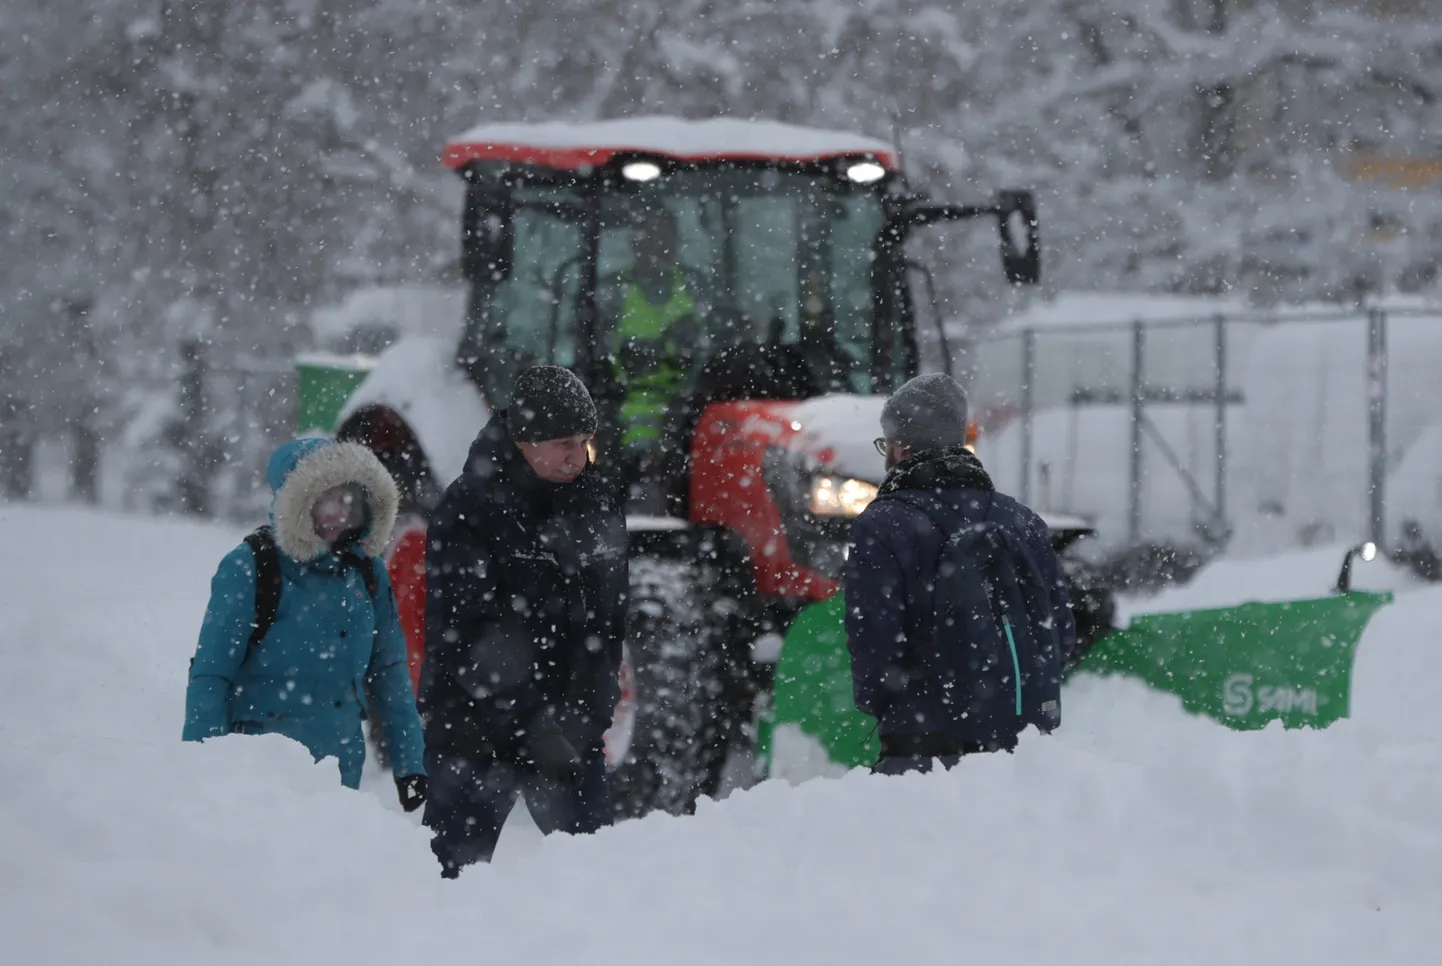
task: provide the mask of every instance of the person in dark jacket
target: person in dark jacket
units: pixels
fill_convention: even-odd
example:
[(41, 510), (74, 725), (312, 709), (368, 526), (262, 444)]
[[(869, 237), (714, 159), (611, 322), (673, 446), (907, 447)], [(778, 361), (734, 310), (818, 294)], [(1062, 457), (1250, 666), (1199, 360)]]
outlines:
[(628, 584), (625, 519), (619, 497), (588, 462), (588, 446), (597, 428), (596, 410), (585, 386), (567, 369), (541, 365), (518, 376), (509, 408), (496, 413), (474, 441), (464, 471), (449, 487), (432, 517), (427, 554), (426, 651), (419, 692), (431, 789), (423, 822), (434, 832), (432, 846), (448, 878), (470, 863), (489, 861), (505, 821), (520, 794), (542, 831), (592, 832), (612, 821), (602, 738), (616, 707)]
[[(1026, 615), (1042, 634), (1054, 635), (1056, 674), (1076, 645), (1076, 633), (1067, 584), (1044, 521), (1019, 502), (997, 491), (978, 458), (966, 447), (967, 401), (963, 388), (946, 374), (926, 374), (908, 381), (886, 402), (881, 419), (883, 437), (875, 441), (886, 457), (888, 472), (876, 498), (854, 522), (845, 578), (846, 624), (857, 707), (877, 719), (881, 753), (873, 771), (886, 774), (929, 769), (933, 758), (950, 767), (965, 753), (1012, 749), (1016, 739), (1009, 735), (993, 747), (973, 741), (976, 711), (963, 696), (971, 691), (947, 677), (966, 664), (964, 641), (950, 641), (933, 626), (939, 558), (945, 541), (961, 527), (989, 521), (1014, 534), (1023, 550), (1018, 565), (1033, 568), (1045, 590), (1040, 613)], [(920, 657), (922, 649), (936, 645), (957, 649), (947, 671)], [(946, 509), (950, 525), (921, 507), (928, 498)], [(915, 490), (927, 495), (918, 504)]]
[[(280, 591), (272, 626), (252, 645), (258, 587), (257, 551), (244, 542), (227, 554), (217, 569), (190, 671), (182, 739), (197, 741), (230, 734), (280, 733), (305, 745), (317, 760), (336, 757), (343, 785), (358, 788), (366, 755), (362, 726), (366, 697), (386, 736), (402, 807), (411, 812), (422, 804), (426, 790), (422, 729), (406, 664), (406, 648), (387, 574), (379, 556), (389, 541), (398, 503), (395, 483), (377, 458), (362, 445), (311, 437), (283, 443), (270, 458), (266, 475), (275, 495), (270, 512)], [(372, 595), (360, 570), (368, 566), (376, 584)]]

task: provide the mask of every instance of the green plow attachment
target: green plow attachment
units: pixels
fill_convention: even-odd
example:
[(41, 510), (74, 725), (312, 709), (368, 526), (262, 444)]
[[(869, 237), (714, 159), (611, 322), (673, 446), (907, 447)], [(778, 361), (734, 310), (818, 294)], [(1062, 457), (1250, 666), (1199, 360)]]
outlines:
[(1349, 715), (1351, 678), (1356, 648), (1370, 619), (1393, 595), (1355, 592), (1332, 597), (1277, 603), (1250, 603), (1227, 608), (1134, 616), (1128, 627), (1105, 636), (1082, 658), (1077, 671), (1132, 676), (1161, 691), (1177, 695), (1186, 711), (1209, 716), (1235, 730), (1256, 730), (1278, 719), (1287, 727), (1324, 727)]
[[(1286, 727), (1325, 727), (1349, 714), (1352, 669), (1356, 648), (1371, 617), (1393, 599), (1390, 593), (1351, 592), (1322, 598), (1276, 603), (1251, 603), (1225, 608), (1135, 616), (1126, 628), (1099, 639), (1069, 674), (1130, 675), (1161, 692), (1178, 695), (1185, 710), (1210, 717), (1235, 730), (1256, 730), (1278, 719)], [(874, 720), (855, 708), (843, 620), (844, 602), (841, 593), (803, 609), (788, 633), (776, 667), (772, 707), (760, 724), (759, 753), (769, 772), (776, 727), (793, 725), (820, 745), (832, 763), (848, 768), (871, 765), (879, 752)]]
[(879, 753), (879, 741), (875, 734), (876, 721), (855, 707), (850, 662), (844, 627), (844, 595), (840, 593), (806, 607), (796, 617), (786, 635), (775, 670), (770, 712), (762, 717), (758, 733), (758, 756), (769, 772), (775, 726), (791, 724), (820, 743), (830, 761), (848, 768), (874, 763)]

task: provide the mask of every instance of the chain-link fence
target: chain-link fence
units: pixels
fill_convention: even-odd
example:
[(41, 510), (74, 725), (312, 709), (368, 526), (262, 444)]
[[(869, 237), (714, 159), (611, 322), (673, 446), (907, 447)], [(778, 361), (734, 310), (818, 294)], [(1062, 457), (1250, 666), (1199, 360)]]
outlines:
[(1442, 434), (1442, 311), (1392, 307), (1358, 311), (1285, 310), (1195, 318), (1121, 319), (1007, 328), (967, 342), (962, 362), (982, 436), (979, 448), (999, 485), (1046, 512), (1082, 514), (1096, 522), (1102, 542), (1115, 546), (1228, 544), (1243, 551), (1368, 538), (1394, 545), (1407, 530), (1442, 531), (1442, 460), (1434, 459)]

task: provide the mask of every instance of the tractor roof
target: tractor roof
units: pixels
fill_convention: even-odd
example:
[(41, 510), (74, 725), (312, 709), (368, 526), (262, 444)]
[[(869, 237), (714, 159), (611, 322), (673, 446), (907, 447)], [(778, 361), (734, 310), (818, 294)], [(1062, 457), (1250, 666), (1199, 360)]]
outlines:
[(618, 154), (640, 154), (664, 157), (683, 162), (737, 160), (806, 163), (865, 154), (891, 170), (897, 166), (894, 150), (886, 141), (845, 132), (802, 127), (773, 121), (718, 118), (695, 120), (654, 116), (583, 123), (507, 123), (480, 126), (448, 142), (443, 158), (447, 167), (460, 168), (474, 160), (512, 161), (570, 170), (602, 165)]

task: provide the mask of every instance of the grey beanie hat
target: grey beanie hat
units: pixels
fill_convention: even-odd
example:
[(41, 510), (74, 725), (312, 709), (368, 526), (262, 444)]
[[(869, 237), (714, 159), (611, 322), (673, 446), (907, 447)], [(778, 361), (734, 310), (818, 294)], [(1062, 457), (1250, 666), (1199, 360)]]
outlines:
[(963, 387), (949, 376), (938, 372), (916, 376), (904, 384), (885, 402), (881, 417), (882, 434), (888, 439), (918, 451), (965, 444), (968, 418), (968, 401)]
[(579, 377), (569, 370), (558, 366), (543, 365), (529, 368), (520, 373), (513, 386), (511, 403), (506, 413), (506, 426), (513, 440), (519, 442), (538, 442), (594, 434), (597, 429), (597, 411), (589, 391)]

